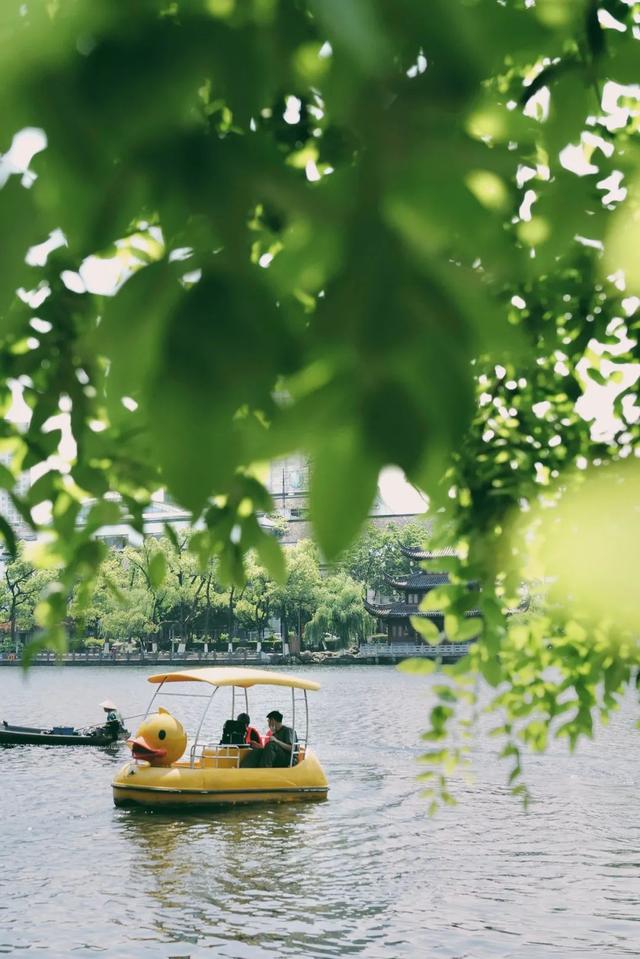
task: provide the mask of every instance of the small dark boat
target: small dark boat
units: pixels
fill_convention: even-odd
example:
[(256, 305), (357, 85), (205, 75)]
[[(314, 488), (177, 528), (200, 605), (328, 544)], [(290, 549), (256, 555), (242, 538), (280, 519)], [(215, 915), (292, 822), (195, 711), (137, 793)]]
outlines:
[(9, 724), (4, 720), (0, 725), (0, 746), (24, 744), (31, 745), (76, 745), (107, 746), (127, 737), (130, 733), (122, 726), (118, 729), (107, 729), (104, 725), (77, 729), (73, 727), (55, 726), (48, 728), (28, 727)]

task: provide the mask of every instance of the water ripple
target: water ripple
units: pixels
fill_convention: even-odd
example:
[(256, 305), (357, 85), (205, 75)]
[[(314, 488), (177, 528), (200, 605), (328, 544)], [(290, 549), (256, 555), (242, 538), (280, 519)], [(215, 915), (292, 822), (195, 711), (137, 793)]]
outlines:
[[(220, 957), (245, 959), (361, 957), (375, 959), (617, 959), (637, 954), (640, 887), (639, 771), (629, 758), (637, 748), (631, 707), (622, 710), (595, 746), (590, 744), (570, 760), (559, 746), (544, 756), (526, 757), (526, 777), (536, 801), (526, 815), (505, 789), (506, 770), (496, 762), (494, 741), (480, 737), (475, 750), (476, 783), (456, 783), (461, 804), (429, 820), (416, 781), (420, 729), (429, 708), (427, 683), (383, 667), (309, 670), (324, 686), (315, 703), (315, 742), (331, 782), (330, 801), (321, 804), (268, 806), (180, 816), (114, 809), (110, 793), (110, 777), (128, 754), (124, 746), (109, 750), (24, 747), (1, 750), (3, 846), (2, 893), (0, 900), (0, 955), (124, 959)], [(126, 716), (141, 712), (145, 699), (144, 669), (33, 669), (25, 685), (18, 670), (0, 669), (0, 699), (7, 720), (87, 723), (96, 717), (96, 704), (107, 696), (117, 699)]]

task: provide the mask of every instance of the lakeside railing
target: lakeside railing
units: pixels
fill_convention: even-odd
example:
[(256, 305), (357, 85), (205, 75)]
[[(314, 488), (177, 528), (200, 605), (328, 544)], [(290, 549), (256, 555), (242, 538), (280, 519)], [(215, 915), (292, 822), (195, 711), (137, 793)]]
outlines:
[[(181, 652), (162, 651), (136, 652), (111, 651), (106, 652), (71, 651), (59, 656), (51, 651), (40, 652), (33, 660), (34, 664), (117, 665), (183, 665), (239, 665), (254, 666), (279, 665), (283, 663), (298, 662), (297, 658), (277, 653), (257, 652), (245, 649), (236, 649), (231, 651), (214, 651), (192, 650)], [(468, 651), (469, 643), (444, 643), (434, 646), (423, 643), (363, 643), (356, 654), (317, 654), (320, 658), (302, 661), (315, 664), (326, 661), (330, 663), (356, 662), (397, 661), (409, 658), (441, 659), (450, 661), (462, 658)], [(21, 657), (13, 653), (0, 654), (0, 665), (21, 665)]]
[(383, 658), (402, 659), (418, 657), (435, 659), (442, 658), (462, 658), (468, 651), (469, 643), (441, 643), (436, 646), (431, 646), (425, 643), (391, 643), (387, 644), (377, 643), (375, 644), (361, 644), (357, 655), (361, 658)]
[[(54, 651), (45, 651), (38, 654), (32, 661), (36, 664), (68, 663), (101, 665), (118, 664), (199, 664), (235, 665), (242, 664), (264, 665), (281, 660), (281, 654), (276, 654), (239, 649), (232, 651), (207, 651), (193, 650), (182, 652), (159, 651), (145, 652), (103, 652), (71, 651), (59, 656)], [(21, 657), (11, 653), (0, 654), (0, 665), (8, 663), (21, 663)]]

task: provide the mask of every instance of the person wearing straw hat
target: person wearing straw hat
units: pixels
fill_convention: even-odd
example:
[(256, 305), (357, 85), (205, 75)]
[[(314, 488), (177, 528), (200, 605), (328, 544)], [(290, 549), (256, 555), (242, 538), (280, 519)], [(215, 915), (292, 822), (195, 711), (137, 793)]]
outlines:
[(120, 737), (123, 733), (127, 733), (122, 717), (116, 706), (112, 701), (108, 699), (100, 703), (100, 707), (106, 712), (106, 719), (104, 725), (105, 731), (111, 734), (114, 741)]

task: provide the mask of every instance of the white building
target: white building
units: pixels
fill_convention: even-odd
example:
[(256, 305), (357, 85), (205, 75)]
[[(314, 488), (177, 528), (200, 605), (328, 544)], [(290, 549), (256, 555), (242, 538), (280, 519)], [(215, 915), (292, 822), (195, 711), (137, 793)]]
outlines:
[[(183, 532), (187, 534), (194, 528), (192, 513), (164, 499), (154, 499), (143, 511), (143, 525), (145, 537), (160, 538), (166, 535), (166, 527), (170, 526), (178, 536)], [(94, 536), (110, 547), (121, 549), (128, 545), (139, 546), (144, 538), (129, 525), (124, 515), (121, 523), (100, 527)], [(84, 503), (78, 519), (78, 525), (82, 525), (95, 500)], [(265, 516), (258, 521), (264, 530), (271, 530), (274, 524)], [(109, 494), (109, 498), (119, 502), (118, 494)], [(195, 525), (196, 529), (204, 524), (200, 523)]]
[[(308, 458), (300, 453), (271, 462), (266, 485), (274, 502), (275, 509), (288, 523), (281, 540), (284, 545), (291, 545), (314, 535), (308, 517), (310, 464)], [(396, 469), (386, 469), (381, 473), (377, 495), (370, 513), (370, 520), (375, 526), (385, 527), (390, 523), (401, 526), (414, 521), (425, 513), (428, 505), (424, 497), (406, 482), (401, 471)]]
[[(33, 531), (25, 522), (16, 508), (10, 495), (10, 491), (3, 488), (0, 491), (0, 513), (13, 528), (18, 540), (31, 540), (36, 538)], [(20, 474), (12, 491), (20, 497), (25, 497), (31, 485), (30, 473), (27, 471)], [(0, 453), (0, 464), (11, 471), (12, 453)]]

